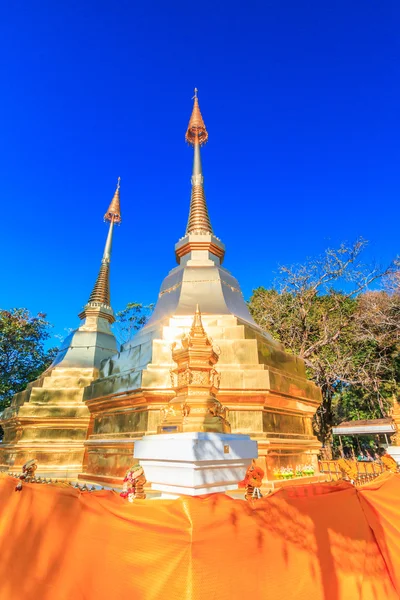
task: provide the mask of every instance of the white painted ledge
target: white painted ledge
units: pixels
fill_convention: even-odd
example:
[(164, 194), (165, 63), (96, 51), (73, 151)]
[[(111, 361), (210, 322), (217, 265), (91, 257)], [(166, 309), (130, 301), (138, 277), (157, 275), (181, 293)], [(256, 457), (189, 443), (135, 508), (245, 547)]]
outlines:
[(162, 492), (163, 496), (175, 497), (179, 495), (185, 495), (194, 496), (236, 489), (239, 481), (243, 480), (248, 466), (257, 455), (257, 443), (245, 435), (195, 432), (163, 434), (146, 436), (135, 444), (134, 456), (138, 459), (145, 472), (146, 478), (152, 485), (152, 489)]

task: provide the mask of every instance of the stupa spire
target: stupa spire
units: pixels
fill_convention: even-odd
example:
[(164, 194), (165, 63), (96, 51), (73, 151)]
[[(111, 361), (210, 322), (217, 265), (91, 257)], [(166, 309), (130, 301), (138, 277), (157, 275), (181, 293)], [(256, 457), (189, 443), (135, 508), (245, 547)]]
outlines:
[(114, 225), (121, 222), (120, 203), (120, 178), (118, 178), (117, 186), (113, 197), (107, 211), (104, 216), (104, 220), (110, 223), (100, 268), (97, 278), (89, 298), (88, 302), (85, 306), (83, 312), (78, 316), (82, 319), (95, 312), (100, 316), (112, 323), (115, 321), (114, 315), (110, 303), (110, 288), (109, 281), (110, 265)]
[(196, 304), (196, 309), (191, 328), (190, 333), (191, 337), (204, 337), (206, 336), (204, 328), (202, 322), (201, 312), (200, 311), (199, 304)]
[(197, 93), (197, 88), (195, 88), (194, 103), (185, 138), (188, 144), (194, 147), (194, 156), (192, 177), (191, 181), (192, 187), (189, 216), (186, 231), (186, 235), (192, 233), (213, 233), (208, 211), (204, 189), (200, 147), (206, 143), (208, 139), (208, 134), (200, 110)]

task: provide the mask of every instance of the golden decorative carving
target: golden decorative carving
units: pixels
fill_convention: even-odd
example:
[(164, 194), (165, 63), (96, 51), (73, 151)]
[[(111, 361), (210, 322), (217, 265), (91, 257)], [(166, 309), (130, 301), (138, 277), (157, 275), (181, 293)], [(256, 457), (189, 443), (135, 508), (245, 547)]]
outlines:
[(190, 372), (190, 379), (188, 382), (189, 384), (200, 385), (206, 385), (209, 381), (210, 377), (209, 376), (206, 372), (196, 371), (194, 372)]
[(180, 344), (174, 343), (171, 348), (173, 360), (177, 363), (177, 367), (171, 371), (171, 379), (176, 395), (167, 406), (162, 409), (163, 421), (158, 430), (159, 432), (184, 431), (203, 431), (230, 432), (230, 426), (227, 420), (227, 409), (221, 405), (215, 395), (219, 388), (220, 376), (214, 366), (218, 360), (219, 354), (213, 346), (212, 341), (207, 335), (203, 327), (200, 311), (197, 307), (190, 332), (182, 336)]
[(188, 368), (186, 370), (177, 374), (178, 376), (178, 385), (179, 387), (187, 385), (189, 385), (193, 382), (193, 378), (195, 374)]
[(185, 402), (182, 406), (182, 414), (185, 420), (189, 415), (190, 413), (190, 406), (186, 403)]
[(168, 404), (160, 409), (162, 422), (163, 421), (165, 421), (169, 415), (170, 416), (175, 417), (175, 411), (174, 407)]
[(171, 369), (170, 372), (171, 387), (174, 388), (176, 387), (177, 383), (177, 376), (175, 372)]
[[(209, 381), (211, 386), (218, 390), (220, 385), (220, 379), (221, 377), (219, 372), (215, 369), (211, 369), (210, 373), (209, 374)], [(219, 353), (216, 353), (219, 355), (220, 351)], [(214, 349), (215, 351), (215, 346)]]

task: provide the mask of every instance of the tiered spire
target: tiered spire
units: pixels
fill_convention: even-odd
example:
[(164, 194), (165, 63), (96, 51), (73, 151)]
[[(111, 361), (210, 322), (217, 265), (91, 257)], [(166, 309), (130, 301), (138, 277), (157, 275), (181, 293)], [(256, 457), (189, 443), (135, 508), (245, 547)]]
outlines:
[(194, 103), (193, 108), (185, 138), (189, 145), (194, 146), (194, 153), (193, 172), (191, 181), (192, 185), (190, 208), (186, 234), (195, 233), (213, 233), (207, 207), (204, 189), (200, 150), (200, 146), (204, 145), (208, 139), (208, 133), (200, 111), (197, 93), (197, 88), (195, 88)]
[(194, 147), (193, 171), (191, 180), (192, 186), (189, 216), (185, 236), (179, 240), (175, 247), (176, 260), (180, 264), (189, 261), (198, 263), (204, 260), (216, 261), (221, 265), (226, 251), (222, 242), (214, 235), (209, 216), (204, 189), (200, 147), (208, 141), (208, 133), (200, 111), (196, 88), (195, 87), (194, 103), (192, 112), (185, 137), (188, 144)]
[(87, 304), (85, 306), (83, 312), (78, 316), (82, 319), (88, 316), (88, 314), (98, 313), (98, 315), (106, 319), (111, 323), (115, 321), (114, 315), (110, 303), (110, 288), (109, 281), (110, 265), (112, 244), (114, 224), (121, 223), (120, 202), (120, 178), (118, 178), (117, 186), (113, 197), (107, 211), (104, 216), (104, 220), (110, 222), (109, 229), (100, 268), (99, 273)]

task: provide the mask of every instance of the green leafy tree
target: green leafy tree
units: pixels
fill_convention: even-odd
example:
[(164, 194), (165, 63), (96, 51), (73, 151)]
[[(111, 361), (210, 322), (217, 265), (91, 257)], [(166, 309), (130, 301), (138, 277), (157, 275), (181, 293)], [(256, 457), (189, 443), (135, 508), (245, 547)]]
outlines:
[[(364, 397), (369, 403), (372, 411), (377, 404), (382, 414), (387, 414), (391, 407), (391, 400), (400, 398), (400, 273), (398, 260), (394, 270), (383, 281), (383, 289), (376, 291), (369, 291), (358, 296), (358, 308), (355, 316), (358, 342), (354, 355), (354, 360), (359, 374), (359, 378), (363, 381)], [(353, 386), (355, 390), (358, 386)]]
[(50, 324), (46, 319), (46, 315), (42, 313), (32, 316), (26, 308), (15, 308), (10, 310), (0, 309), (0, 411), (9, 406), (12, 396), (16, 393), (25, 389), (28, 383), (37, 379), (40, 375), (52, 362), (57, 352), (57, 348), (45, 349), (44, 343), (50, 336)]
[[(328, 249), (322, 258), (310, 260), (305, 264), (292, 267), (281, 267), (276, 289), (267, 290), (263, 288), (255, 289), (248, 305), (257, 323), (285, 345), (286, 350), (301, 357), (305, 363), (308, 376), (321, 388), (323, 400), (315, 419), (314, 426), (321, 441), (326, 444), (330, 438), (332, 426), (339, 415), (343, 416), (346, 402), (351, 406), (349, 394), (353, 393), (354, 402), (362, 396), (367, 414), (384, 416), (388, 410), (389, 398), (396, 388), (395, 361), (397, 343), (393, 336), (393, 325), (386, 322), (389, 309), (382, 307), (382, 320), (377, 319), (373, 331), (367, 324), (365, 300), (369, 286), (397, 273), (395, 264), (384, 270), (376, 266), (368, 267), (362, 264), (360, 257), (366, 245), (365, 240), (359, 239), (352, 245), (342, 245), (337, 249)], [(387, 303), (391, 308), (392, 320), (397, 319), (392, 299)], [(382, 292), (387, 301), (388, 292)], [(342, 402), (338, 411), (340, 397)]]
[(116, 323), (115, 325), (118, 341), (122, 344), (130, 340), (136, 332), (146, 324), (154, 308), (154, 304), (145, 305), (141, 303), (128, 303), (124, 309), (116, 313)]

